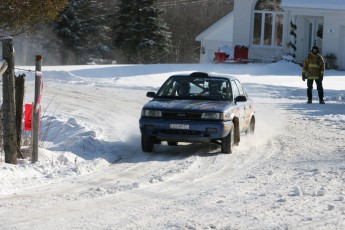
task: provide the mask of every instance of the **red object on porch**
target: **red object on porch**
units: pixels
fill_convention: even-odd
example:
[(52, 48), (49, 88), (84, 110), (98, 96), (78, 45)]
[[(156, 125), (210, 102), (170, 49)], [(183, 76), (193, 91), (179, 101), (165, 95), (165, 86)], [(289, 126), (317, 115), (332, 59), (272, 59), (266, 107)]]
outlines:
[(226, 53), (222, 52), (215, 52), (215, 56), (216, 62), (225, 62), (226, 60)]
[(234, 55), (234, 59), (236, 60), (240, 59), (240, 60), (242, 59), (247, 60), (248, 58), (248, 48), (246, 47), (237, 45), (236, 47), (235, 45)]

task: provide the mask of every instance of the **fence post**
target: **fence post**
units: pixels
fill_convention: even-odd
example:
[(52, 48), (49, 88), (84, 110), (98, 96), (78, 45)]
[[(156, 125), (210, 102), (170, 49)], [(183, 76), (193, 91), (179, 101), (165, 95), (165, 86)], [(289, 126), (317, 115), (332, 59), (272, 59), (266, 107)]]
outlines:
[(2, 39), (3, 44), (2, 53), (3, 59), (7, 61), (8, 67), (3, 75), (3, 125), (4, 145), (5, 159), (5, 163), (17, 164), (17, 142), (16, 129), (15, 106), (15, 86), (14, 63), (14, 56), (15, 56), (12, 37), (6, 37)]
[(33, 144), (32, 159), (32, 163), (34, 163), (38, 161), (38, 147), (40, 128), (40, 109), (41, 111), (40, 104), (41, 91), (42, 79), (42, 75), (41, 71), (42, 63), (42, 56), (37, 54), (36, 58), (36, 62), (35, 83), (35, 95), (34, 99), (33, 116), (33, 133), (32, 131)]
[(22, 125), (23, 111), (24, 91), (25, 78), (23, 78), (27, 75), (23, 74), (20, 74), (19, 76), (15, 78), (15, 88), (16, 108), (16, 115), (17, 141), (17, 151), (18, 157), (22, 158), (23, 160), (23, 156), (21, 152), (21, 141)]

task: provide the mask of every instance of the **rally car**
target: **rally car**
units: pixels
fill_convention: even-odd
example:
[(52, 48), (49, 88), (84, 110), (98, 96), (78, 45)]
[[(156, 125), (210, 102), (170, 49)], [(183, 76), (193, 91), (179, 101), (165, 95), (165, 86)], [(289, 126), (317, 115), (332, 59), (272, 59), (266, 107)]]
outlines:
[(190, 74), (180, 74), (169, 77), (160, 88), (157, 93), (153, 92), (147, 92), (147, 97), (153, 99), (143, 106), (141, 113), (141, 117), (139, 121), (141, 134), (141, 144), (143, 152), (152, 152), (155, 145), (165, 141), (171, 146), (176, 146), (179, 142), (200, 143), (215, 143), (221, 145), (221, 152), (228, 154), (232, 152), (234, 146), (239, 144), (240, 140), (241, 134), (254, 133), (255, 125), (255, 116), (252, 99), (249, 98), (245, 90), (240, 82), (236, 77), (218, 74), (210, 74), (202, 72), (194, 72)]

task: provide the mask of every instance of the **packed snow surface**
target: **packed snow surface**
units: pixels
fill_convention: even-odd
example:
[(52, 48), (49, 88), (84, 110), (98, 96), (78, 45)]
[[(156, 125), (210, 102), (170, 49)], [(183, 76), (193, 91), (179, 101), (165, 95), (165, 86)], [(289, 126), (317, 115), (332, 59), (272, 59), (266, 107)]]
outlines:
[[(32, 164), (30, 158), (30, 147), (23, 145), (22, 150), (24, 157), (15, 165), (4, 163), (4, 152), (0, 157), (0, 229), (313, 229), (345, 229), (345, 72), (327, 70), (324, 79), (326, 105), (318, 104), (317, 92), (314, 88), (313, 104), (306, 104), (306, 82), (301, 81), (301, 66), (288, 62), (283, 61), (271, 64), (195, 64), (54, 66), (43, 66), (44, 84), (42, 99), (42, 119), (38, 162)], [(151, 99), (146, 97), (146, 91), (157, 91), (159, 87), (170, 75), (178, 73), (189, 73), (195, 71), (201, 71), (234, 75), (243, 83), (250, 97), (254, 100), (256, 113), (256, 128), (254, 136), (242, 136), (240, 144), (232, 154), (222, 154), (218, 145), (194, 144), (182, 143), (174, 148), (163, 143), (155, 148), (153, 153), (145, 153), (141, 150), (139, 126), (138, 122), (142, 106)], [(34, 72), (21, 70), (35, 70), (30, 66), (23, 66), (15, 74), (26, 73), (25, 103), (32, 103), (34, 95)], [(31, 136), (25, 131), (24, 136)]]

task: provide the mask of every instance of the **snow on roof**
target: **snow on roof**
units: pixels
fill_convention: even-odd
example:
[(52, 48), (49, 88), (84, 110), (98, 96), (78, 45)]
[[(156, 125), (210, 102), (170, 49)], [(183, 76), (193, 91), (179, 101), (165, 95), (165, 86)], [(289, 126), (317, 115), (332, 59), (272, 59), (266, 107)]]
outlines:
[(296, 0), (283, 0), (281, 6), (283, 8), (307, 8), (318, 9), (337, 10), (345, 10), (345, 1), (343, 0)]
[[(195, 40), (197, 41), (201, 41), (207, 37), (209, 41), (210, 40), (223, 40), (227, 41), (232, 42), (233, 34), (233, 29), (232, 31), (233, 26), (233, 22), (234, 12), (232, 11), (220, 19), (197, 36)], [(226, 28), (228, 29), (224, 29), (224, 25)]]

